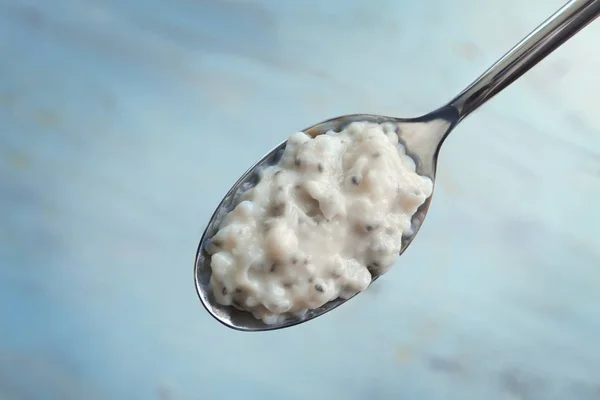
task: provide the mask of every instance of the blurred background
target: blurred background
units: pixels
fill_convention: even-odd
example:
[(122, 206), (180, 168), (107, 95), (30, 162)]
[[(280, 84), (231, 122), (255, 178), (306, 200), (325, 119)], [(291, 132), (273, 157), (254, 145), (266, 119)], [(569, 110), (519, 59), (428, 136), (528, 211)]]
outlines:
[(293, 132), (330, 117), (357, 112), (410, 117), (428, 112), (450, 99), (521, 38), (562, 5), (563, 0), (500, 1), (314, 0), (0, 0), (0, 399), (125, 399), (129, 400), (230, 399), (600, 399), (600, 111), (600, 22), (591, 25), (455, 130), (442, 150), (436, 194), (426, 224), (396, 267), (363, 294), (327, 316), (289, 330), (249, 335), (225, 329), (204, 311), (193, 288), (193, 259), (205, 224), (224, 193), (252, 163)]

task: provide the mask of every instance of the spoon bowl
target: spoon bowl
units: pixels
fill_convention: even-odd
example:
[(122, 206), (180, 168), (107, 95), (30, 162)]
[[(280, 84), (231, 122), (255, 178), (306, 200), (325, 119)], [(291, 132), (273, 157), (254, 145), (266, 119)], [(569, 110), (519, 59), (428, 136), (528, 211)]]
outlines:
[[(205, 250), (210, 240), (217, 232), (224, 216), (236, 207), (240, 195), (256, 185), (262, 168), (277, 164), (285, 148), (287, 142), (283, 142), (272, 150), (245, 172), (227, 193), (212, 216), (202, 237), (197, 251), (195, 267), (195, 283), (200, 300), (208, 312), (221, 323), (233, 329), (244, 331), (261, 331), (279, 329), (310, 320), (335, 308), (349, 300), (339, 298), (329, 302), (318, 308), (310, 310), (301, 318), (290, 318), (276, 324), (267, 325), (262, 321), (254, 318), (250, 313), (217, 303), (210, 284), (211, 271), (210, 256)], [(364, 114), (348, 115), (324, 121), (302, 131), (313, 138), (331, 131), (339, 132), (353, 122), (393, 123), (400, 143), (405, 149), (406, 153), (415, 161), (416, 171), (419, 175), (429, 177), (434, 183), (438, 151), (444, 139), (458, 120), (458, 114), (453, 107), (446, 107), (419, 118), (406, 119)], [(416, 235), (422, 224), (428, 210), (432, 196), (429, 196), (412, 217), (411, 230), (403, 235), (400, 255), (404, 252)], [(371, 283), (381, 276), (373, 272)]]
[[(593, 20), (600, 14), (600, 0), (571, 0), (514, 47), (444, 107), (418, 118), (406, 119), (364, 114), (349, 115), (325, 121), (302, 131), (313, 138), (331, 131), (339, 132), (352, 122), (393, 123), (400, 143), (405, 148), (406, 154), (414, 160), (417, 174), (430, 178), (434, 183), (439, 151), (445, 139), (459, 122), (513, 82)], [(307, 312), (302, 318), (290, 318), (278, 323), (269, 325), (253, 317), (251, 313), (217, 303), (210, 284), (211, 271), (210, 257), (206, 250), (206, 246), (217, 231), (224, 216), (236, 206), (240, 195), (257, 184), (261, 169), (278, 162), (286, 146), (285, 142), (275, 148), (244, 173), (227, 193), (212, 216), (198, 246), (195, 263), (195, 284), (200, 300), (210, 315), (229, 328), (241, 331), (259, 331), (274, 330), (293, 326), (308, 321), (333, 309), (347, 301), (339, 298)], [(412, 218), (411, 230), (402, 237), (400, 255), (404, 252), (419, 231), (429, 208), (432, 196), (428, 197)], [(371, 284), (380, 276), (373, 273)]]

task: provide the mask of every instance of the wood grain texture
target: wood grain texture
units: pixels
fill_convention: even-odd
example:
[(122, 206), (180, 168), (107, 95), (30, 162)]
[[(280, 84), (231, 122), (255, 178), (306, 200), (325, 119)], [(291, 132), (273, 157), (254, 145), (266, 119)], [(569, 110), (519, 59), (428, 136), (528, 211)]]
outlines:
[(442, 152), (436, 196), (423, 230), (395, 268), (368, 291), (326, 317), (292, 329), (266, 334), (244, 334), (226, 330), (205, 313), (196, 297), (192, 276), (193, 256), (204, 225), (223, 194), (247, 167), (290, 133), (336, 115), (358, 112), (411, 116), (430, 111), (453, 96), (511, 46), (561, 5), (561, 0), (446, 1), (189, 0), (0, 0), (0, 398), (5, 399), (409, 399), (600, 399), (600, 263), (598, 199), (600, 195), (600, 50), (600, 23), (593, 24), (465, 122), (451, 135)]

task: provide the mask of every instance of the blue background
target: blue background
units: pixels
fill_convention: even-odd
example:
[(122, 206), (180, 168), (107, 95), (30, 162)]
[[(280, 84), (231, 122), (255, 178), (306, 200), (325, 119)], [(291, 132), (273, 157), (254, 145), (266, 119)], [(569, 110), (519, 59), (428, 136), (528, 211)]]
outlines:
[(432, 110), (452, 97), (522, 37), (559, 7), (563, 0), (418, 1), (300, 0), (145, 0), (0, 0), (0, 399), (362, 399), (600, 399), (600, 208), (600, 78), (600, 23), (593, 24), (452, 132), (442, 151), (436, 193), (426, 224), (396, 267), (369, 290), (331, 314), (296, 328), (263, 334), (240, 333), (223, 328), (202, 309), (194, 290), (192, 270), (196, 246), (206, 222), (223, 194), (248, 166), (293, 132), (332, 116), (359, 112), (411, 117)]

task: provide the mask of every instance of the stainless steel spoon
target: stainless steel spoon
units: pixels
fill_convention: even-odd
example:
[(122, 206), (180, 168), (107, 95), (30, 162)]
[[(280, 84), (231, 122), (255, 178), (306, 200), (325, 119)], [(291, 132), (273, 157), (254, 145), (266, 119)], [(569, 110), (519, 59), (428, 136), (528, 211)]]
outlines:
[[(396, 125), (400, 142), (404, 144), (408, 154), (414, 158), (418, 174), (435, 179), (438, 153), (444, 140), (460, 121), (513, 82), (597, 17), (600, 13), (600, 0), (571, 0), (514, 47), (448, 104), (424, 116), (408, 119), (363, 114), (344, 116), (319, 123), (303, 131), (313, 137), (323, 134), (330, 130), (339, 131), (352, 122), (363, 121), (380, 123), (391, 122)], [(262, 166), (277, 163), (285, 146), (284, 142), (271, 151), (247, 171), (228, 192), (215, 211), (200, 241), (195, 262), (195, 283), (200, 300), (208, 312), (225, 326), (242, 331), (259, 331), (274, 330), (292, 326), (308, 321), (337, 307), (348, 300), (337, 299), (309, 312), (301, 319), (290, 319), (274, 325), (267, 325), (256, 319), (249, 313), (216, 303), (209, 283), (211, 274), (210, 259), (205, 250), (206, 243), (216, 232), (222, 217), (236, 205), (238, 195), (256, 184), (258, 177), (257, 170)], [(401, 253), (405, 250), (415, 237), (425, 217), (431, 201), (430, 196), (412, 219), (412, 234), (403, 238)], [(373, 282), (380, 276), (373, 276)]]

